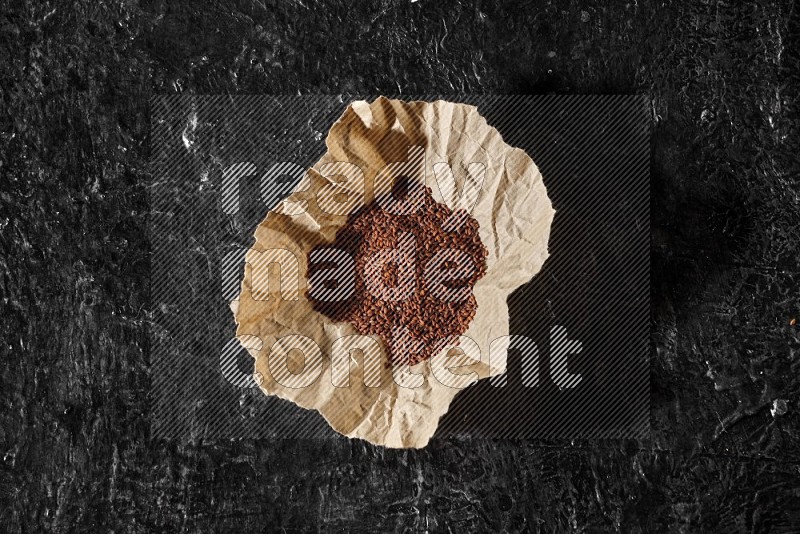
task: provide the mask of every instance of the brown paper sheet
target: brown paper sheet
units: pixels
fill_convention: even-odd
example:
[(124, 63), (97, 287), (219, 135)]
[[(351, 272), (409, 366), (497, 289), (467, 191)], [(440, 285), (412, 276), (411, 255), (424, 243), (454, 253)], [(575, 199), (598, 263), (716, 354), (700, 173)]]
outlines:
[[(256, 243), (246, 256), (246, 265), (239, 298), (230, 303), (238, 325), (237, 336), (257, 336), (261, 343), (242, 337), (242, 343), (255, 359), (255, 377), (263, 393), (289, 400), (304, 408), (318, 410), (336, 432), (391, 448), (424, 448), (456, 394), (473, 381), (501, 374), (507, 368), (502, 339), (509, 331), (507, 295), (537, 274), (548, 256), (548, 240), (554, 212), (538, 169), (526, 152), (506, 145), (497, 130), (489, 126), (474, 106), (445, 102), (407, 102), (380, 97), (372, 103), (354, 101), (331, 128), (326, 140), (327, 152), (311, 169), (291, 195), (270, 212), (255, 232)], [(480, 237), (488, 250), (487, 273), (474, 287), (479, 308), (460, 345), (463, 351), (455, 356), (446, 350), (407, 370), (424, 378), (422, 387), (404, 387), (393, 380), (392, 369), (365, 364), (364, 351), (348, 350), (356, 332), (350, 324), (336, 322), (313, 310), (305, 295), (307, 284), (307, 254), (316, 244), (332, 242), (337, 229), (346, 223), (346, 215), (373, 199), (376, 175), (389, 163), (405, 161), (409, 145), (425, 148), (424, 172), (411, 175), (423, 177), (437, 199), (453, 209), (466, 208), (480, 224)], [(319, 173), (323, 165), (332, 162), (351, 162), (362, 169), (365, 181), (359, 184), (357, 173), (344, 183), (341, 176), (325, 178)], [(332, 376), (331, 354), (335, 342), (338, 354), (351, 361), (349, 380), (345, 382), (338, 364), (336, 376)], [(298, 261), (294, 272), (285, 254), (265, 251), (288, 250)], [(434, 173), (434, 164), (448, 163), (452, 174), (438, 166), (439, 174)], [(407, 386), (419, 378), (403, 376), (398, 381)], [(367, 354), (373, 357), (376, 349), (365, 344)], [(486, 166), (482, 184), (480, 169), (474, 162)], [(280, 272), (269, 261), (281, 260)], [(350, 196), (334, 195), (333, 191), (348, 191)], [(319, 348), (318, 353), (306, 339), (313, 340)], [(279, 275), (290, 282), (279, 285)], [(289, 348), (301, 348), (305, 355)]]

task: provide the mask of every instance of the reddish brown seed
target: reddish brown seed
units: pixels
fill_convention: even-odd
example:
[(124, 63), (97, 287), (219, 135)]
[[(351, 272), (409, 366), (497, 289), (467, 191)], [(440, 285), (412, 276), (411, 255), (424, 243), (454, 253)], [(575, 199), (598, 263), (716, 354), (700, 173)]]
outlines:
[[(423, 207), (410, 215), (395, 215), (385, 211), (375, 203), (352, 214), (346, 225), (339, 230), (333, 243), (323, 246), (345, 250), (354, 258), (356, 270), (355, 290), (349, 301), (333, 303), (311, 301), (315, 308), (337, 321), (350, 322), (361, 335), (379, 335), (387, 347), (390, 364), (408, 363), (412, 365), (426, 359), (439, 352), (445, 345), (457, 343), (457, 338), (466, 331), (477, 310), (477, 302), (471, 292), (476, 282), (485, 275), (488, 251), (481, 241), (478, 232), (479, 224), (467, 213), (461, 212), (456, 216), (467, 220), (458, 229), (447, 233), (441, 227), (454, 214), (446, 205), (437, 203), (433, 198), (430, 189), (425, 187)], [(390, 288), (407, 268), (413, 269), (416, 290), (409, 298), (398, 301), (384, 301), (371, 294), (367, 289), (363, 274), (367, 260), (380, 250), (396, 247), (402, 233), (411, 233), (415, 239), (415, 265), (387, 268), (381, 275)], [(447, 248), (456, 249), (466, 253), (473, 261), (475, 268), (469, 278), (461, 281), (461, 286), (470, 288), (469, 298), (459, 302), (450, 302), (434, 297), (426, 286), (424, 272), (429, 260), (440, 250)], [(406, 330), (408, 339), (394, 339), (392, 334), (398, 328)]]

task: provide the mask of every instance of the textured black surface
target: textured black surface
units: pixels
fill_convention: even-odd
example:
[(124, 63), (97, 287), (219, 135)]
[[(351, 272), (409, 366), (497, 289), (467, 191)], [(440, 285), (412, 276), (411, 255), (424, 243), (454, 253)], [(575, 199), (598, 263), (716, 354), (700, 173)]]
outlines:
[[(7, 532), (66, 532), (333, 531), (608, 530), (637, 531), (797, 531), (800, 524), (800, 329), (789, 322), (799, 314), (798, 225), (800, 218), (798, 174), (798, 12), (794, 2), (594, 3), (534, 3), (507, 10), (490, 3), (376, 2), (325, 6), (311, 0), (216, 2), (200, 7), (176, 7), (168, 2), (78, 1), (73, 8), (51, 2), (5, 2), (0, 9), (0, 147), (0, 290), (2, 294), (0, 461), (0, 521)], [(651, 97), (653, 122), (652, 201), (652, 437), (646, 442), (578, 442), (436, 441), (423, 451), (386, 451), (343, 439), (325, 442), (265, 441), (182, 445), (148, 439), (148, 256), (147, 215), (148, 97), (174, 91), (224, 93), (446, 93), (639, 92)]]

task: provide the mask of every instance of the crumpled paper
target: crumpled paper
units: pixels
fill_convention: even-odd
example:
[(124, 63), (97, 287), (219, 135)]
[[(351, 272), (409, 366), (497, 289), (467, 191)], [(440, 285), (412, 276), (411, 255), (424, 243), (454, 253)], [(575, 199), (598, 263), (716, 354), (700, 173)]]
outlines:
[[(448, 102), (407, 102), (381, 97), (371, 103), (355, 100), (331, 128), (326, 140), (327, 152), (310, 170), (289, 196), (270, 212), (256, 230), (254, 246), (248, 251), (240, 296), (230, 304), (238, 324), (237, 335), (256, 362), (254, 376), (262, 391), (318, 411), (336, 432), (391, 448), (424, 448), (455, 396), (474, 381), (505, 373), (509, 324), (506, 296), (537, 274), (548, 256), (548, 240), (554, 212), (538, 169), (526, 152), (506, 145), (497, 130), (488, 125), (475, 106)], [(373, 365), (378, 350), (384, 350), (381, 341), (355, 343), (357, 332), (348, 323), (338, 323), (314, 310), (306, 297), (308, 253), (317, 244), (330, 243), (351, 212), (374, 199), (376, 175), (390, 163), (406, 161), (410, 146), (424, 147), (424, 159), (411, 178), (424, 180), (437, 200), (454, 209), (467, 209), (480, 224), (480, 237), (488, 250), (487, 273), (473, 288), (478, 304), (476, 316), (461, 339), (458, 350), (445, 350), (407, 369)], [(363, 180), (348, 166), (338, 166), (342, 174), (333, 176), (325, 163), (350, 162), (363, 170)], [(278, 261), (280, 270), (269, 264)]]

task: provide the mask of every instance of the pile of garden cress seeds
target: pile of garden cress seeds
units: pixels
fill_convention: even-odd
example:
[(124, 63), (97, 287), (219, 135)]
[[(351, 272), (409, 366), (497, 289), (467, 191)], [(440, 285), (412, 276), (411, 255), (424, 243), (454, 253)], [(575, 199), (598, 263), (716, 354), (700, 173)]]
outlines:
[[(349, 322), (361, 335), (378, 335), (386, 347), (389, 365), (413, 365), (429, 358), (448, 346), (457, 346), (459, 336), (466, 331), (477, 310), (477, 301), (472, 292), (474, 285), (486, 272), (487, 250), (479, 238), (477, 221), (464, 210), (452, 210), (434, 199), (429, 188), (419, 185), (415, 190), (418, 209), (402, 214), (385, 209), (376, 201), (351, 214), (346, 224), (339, 229), (333, 242), (315, 247), (309, 254), (309, 299), (316, 310), (339, 322)], [(325, 261), (314, 263), (312, 257), (325, 258), (325, 249), (335, 249), (346, 252), (355, 263), (355, 275), (348, 298), (331, 301), (314, 298), (313, 273), (333, 267)], [(403, 197), (411, 194), (408, 189), (395, 188), (392, 194)]]

